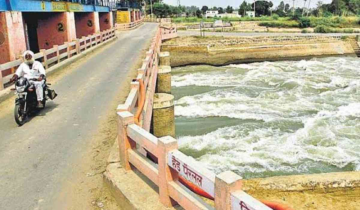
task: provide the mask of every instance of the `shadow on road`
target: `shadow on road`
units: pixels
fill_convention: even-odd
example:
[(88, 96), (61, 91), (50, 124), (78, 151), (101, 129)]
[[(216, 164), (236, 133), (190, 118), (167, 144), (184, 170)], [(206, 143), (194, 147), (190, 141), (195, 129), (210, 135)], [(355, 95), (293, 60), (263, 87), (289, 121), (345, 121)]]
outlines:
[(35, 111), (30, 114), (29, 115), (27, 119), (26, 123), (29, 123), (30, 121), (38, 116), (42, 116), (43, 117), (45, 116), (59, 106), (60, 105), (53, 102), (48, 102), (43, 110), (37, 110)]

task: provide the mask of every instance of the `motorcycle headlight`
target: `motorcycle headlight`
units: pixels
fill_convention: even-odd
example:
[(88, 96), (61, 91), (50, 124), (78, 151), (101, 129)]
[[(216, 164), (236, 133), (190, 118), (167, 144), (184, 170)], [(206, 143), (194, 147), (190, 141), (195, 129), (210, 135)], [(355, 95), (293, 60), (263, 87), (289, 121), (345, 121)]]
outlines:
[(17, 92), (19, 92), (20, 93), (25, 91), (25, 86), (19, 86), (21, 87), (16, 87)]

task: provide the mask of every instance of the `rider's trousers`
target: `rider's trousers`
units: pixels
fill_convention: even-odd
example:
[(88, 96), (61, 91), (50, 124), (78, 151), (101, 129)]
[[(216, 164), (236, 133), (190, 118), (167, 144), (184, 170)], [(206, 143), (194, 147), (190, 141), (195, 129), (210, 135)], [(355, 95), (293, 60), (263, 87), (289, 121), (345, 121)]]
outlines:
[(43, 101), (43, 85), (45, 81), (44, 80), (42, 81), (30, 81), (30, 84), (33, 84), (35, 86), (37, 98), (38, 101)]

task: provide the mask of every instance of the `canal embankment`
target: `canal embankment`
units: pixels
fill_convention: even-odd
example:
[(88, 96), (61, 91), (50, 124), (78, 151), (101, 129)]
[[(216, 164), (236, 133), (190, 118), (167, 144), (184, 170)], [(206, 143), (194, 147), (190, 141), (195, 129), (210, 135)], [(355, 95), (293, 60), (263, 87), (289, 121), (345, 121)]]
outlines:
[(355, 56), (358, 49), (357, 37), (354, 35), (352, 36), (275, 36), (237, 37), (199, 37), (195, 36), (187, 37), (179, 37), (165, 42), (162, 46), (162, 51), (167, 51), (171, 53), (171, 63), (173, 67), (189, 65), (208, 65), (219, 66), (233, 64), (267, 61), (294, 60), (307, 59), (317, 57), (340, 56)]

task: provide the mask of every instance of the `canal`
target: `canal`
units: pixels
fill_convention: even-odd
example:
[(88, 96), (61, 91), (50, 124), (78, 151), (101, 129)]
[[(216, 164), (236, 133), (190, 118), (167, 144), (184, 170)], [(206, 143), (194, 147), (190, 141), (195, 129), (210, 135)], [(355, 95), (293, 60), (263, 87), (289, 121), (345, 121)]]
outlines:
[(182, 151), (198, 160), (211, 170), (217, 173), (228, 170), (232, 170), (245, 178), (267, 177), (283, 175), (304, 174), (360, 170), (360, 59), (351, 57), (329, 57), (309, 60), (295, 61), (265, 62), (218, 67), (206, 66), (190, 66), (174, 68), (172, 74), (172, 90), (175, 97), (176, 132), (180, 147)]

